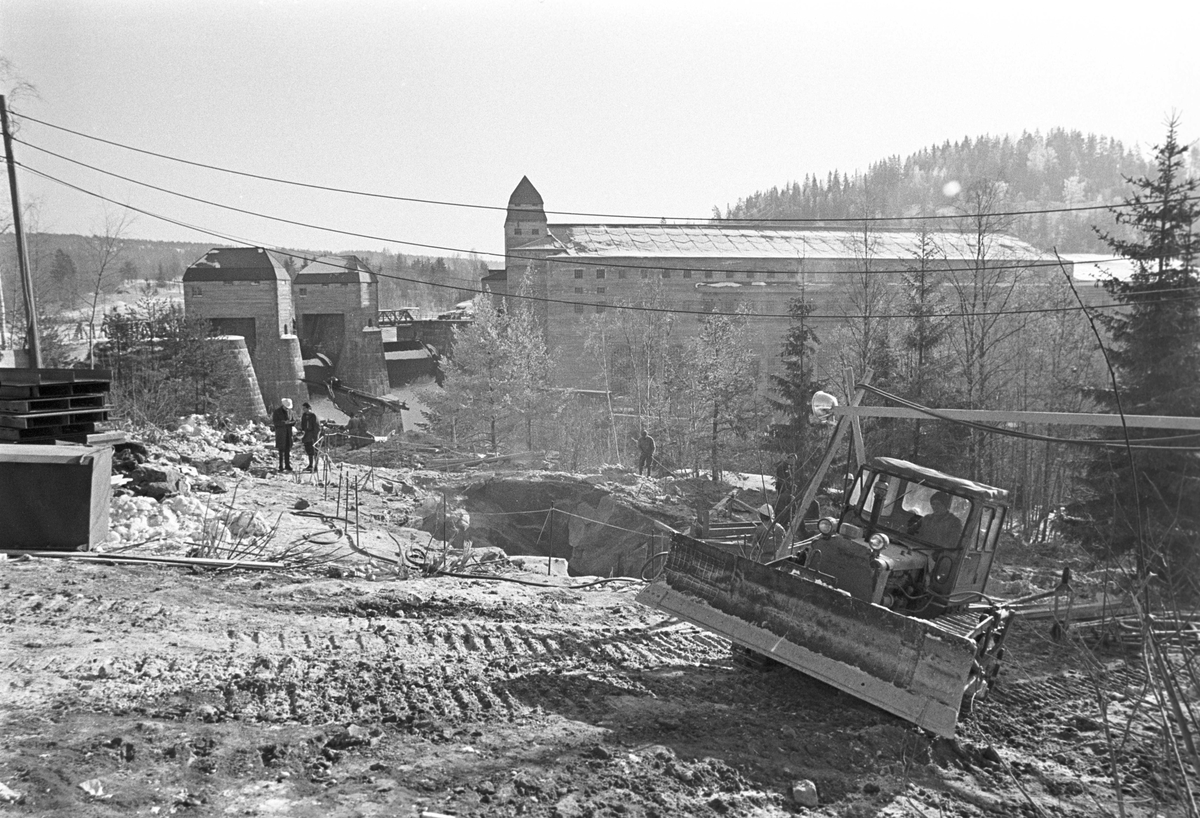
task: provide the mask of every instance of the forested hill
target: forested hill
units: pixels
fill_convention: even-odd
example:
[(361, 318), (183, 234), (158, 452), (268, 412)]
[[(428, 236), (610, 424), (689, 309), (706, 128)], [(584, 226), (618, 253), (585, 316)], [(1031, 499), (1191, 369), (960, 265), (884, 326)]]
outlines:
[[(1025, 132), (1016, 140), (1008, 136), (988, 136), (931, 146), (902, 159), (897, 155), (872, 164), (865, 173), (844, 174), (834, 169), (824, 179), (807, 174), (803, 181), (752, 194), (725, 211), (721, 218), (752, 219), (793, 218), (838, 219), (866, 216), (895, 216), (957, 212), (955, 201), (943, 192), (948, 182), (957, 182), (964, 188), (981, 179), (1002, 181), (1006, 186), (1005, 211), (1037, 210), (1117, 203), (1130, 191), (1123, 177), (1138, 177), (1150, 171), (1150, 163), (1138, 152), (1111, 138), (1056, 128), (1046, 134)], [(1015, 219), (1009, 231), (1041, 249), (1056, 247), (1062, 252), (1105, 252), (1090, 226), (1096, 224), (1111, 230), (1113, 217), (1105, 211), (1084, 211), (1076, 213), (1043, 214)]]
[[(334, 252), (356, 254), (379, 274), (379, 296), (381, 308), (412, 306), (438, 311), (472, 296), (479, 289), (481, 277), (487, 274), (486, 262), (475, 256), (432, 257), (398, 254), (385, 251), (288, 249), (272, 253), (290, 272), (304, 267), (309, 261)], [(83, 295), (95, 289), (98, 265), (105, 243), (101, 237), (66, 234), (31, 232), (25, 235), (29, 261), (38, 296), (71, 309)], [(186, 268), (220, 244), (119, 238), (114, 243), (103, 274), (102, 290), (109, 292), (132, 285), (141, 289), (145, 282), (163, 284), (181, 278)], [(8, 304), (18, 303), (20, 281), (17, 273), (14, 235), (9, 231), (0, 234), (0, 281)]]

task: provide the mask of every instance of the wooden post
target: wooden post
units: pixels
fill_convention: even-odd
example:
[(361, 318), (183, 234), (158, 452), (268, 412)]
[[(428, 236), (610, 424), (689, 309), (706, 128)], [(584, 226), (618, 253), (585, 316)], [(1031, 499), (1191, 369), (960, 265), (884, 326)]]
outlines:
[[(794, 541), (810, 504), (815, 498), (826, 473), (850, 423), (844, 415), (839, 418), (833, 434), (821, 462), (809, 482), (800, 500), (789, 526), (787, 542)], [(864, 389), (858, 388), (853, 391), (850, 401), (850, 406), (858, 406), (864, 396)], [(867, 370), (862, 379), (862, 384), (868, 384), (873, 374), (873, 370)]]
[[(865, 443), (861, 426), (860, 416), (852, 415), (851, 420), (852, 437), (856, 460), (856, 467), (864, 464), (866, 460)], [(845, 390), (847, 395), (853, 395), (855, 391), (855, 381), (852, 368), (845, 368)]]
[(13, 223), (19, 267), (24, 291), (27, 325), (27, 346), (29, 354), (29, 368), (38, 369), (42, 367), (41, 350), (33, 288), (28, 263), (28, 257), (26, 248), (9, 120), (5, 97), (0, 94), (0, 127), (3, 133), (3, 141), (6, 157), (12, 205)]

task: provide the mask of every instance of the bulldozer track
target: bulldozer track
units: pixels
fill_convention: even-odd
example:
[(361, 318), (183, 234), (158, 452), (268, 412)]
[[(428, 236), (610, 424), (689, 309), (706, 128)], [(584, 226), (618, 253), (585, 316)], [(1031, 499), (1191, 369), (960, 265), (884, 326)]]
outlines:
[[(10, 623), (36, 626), (42, 640), (34, 645), (53, 648), (47, 629), (62, 637), (78, 614), (86, 613), (90, 631), (101, 634), (94, 649), (61, 653), (49, 648), (4, 668), (29, 677), (53, 678), (80, 694), (72, 705), (97, 711), (132, 712), (170, 719), (201, 709), (209, 718), (317, 724), (335, 721), (375, 721), (413, 725), (515, 718), (536, 708), (530, 678), (576, 677), (620, 690), (641, 691), (637, 673), (682, 667), (729, 667), (728, 642), (687, 625), (619, 627), (496, 621), (488, 618), (420, 618), (420, 610), (373, 608), (311, 618), (312, 627), (272, 627), (272, 621), (256, 622), (252, 611), (239, 620), (199, 616), (201, 626), (220, 636), (202, 650), (188, 645), (189, 633), (174, 630), (197, 613), (136, 599), (101, 599), (65, 594), (18, 597), (5, 616)], [(105, 642), (133, 626), (163, 638), (163, 643), (136, 654)]]

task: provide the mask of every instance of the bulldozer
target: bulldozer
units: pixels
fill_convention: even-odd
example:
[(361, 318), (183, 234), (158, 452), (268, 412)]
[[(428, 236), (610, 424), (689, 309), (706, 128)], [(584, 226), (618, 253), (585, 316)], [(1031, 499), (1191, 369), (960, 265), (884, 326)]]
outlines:
[(1008, 492), (898, 459), (877, 456), (860, 467), (838, 516), (819, 519), (816, 533), (759, 562), (718, 543), (675, 532), (662, 574), (639, 593), (637, 600), (731, 640), (735, 648), (780, 662), (939, 735), (953, 738), (959, 714), (986, 695), (999, 672), (1013, 609), (983, 593), (1009, 506)]

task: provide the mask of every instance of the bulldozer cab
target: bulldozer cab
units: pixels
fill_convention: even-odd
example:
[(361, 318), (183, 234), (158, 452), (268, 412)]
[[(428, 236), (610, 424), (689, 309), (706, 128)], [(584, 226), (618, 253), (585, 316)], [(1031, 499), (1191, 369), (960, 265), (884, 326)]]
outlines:
[(927, 554), (929, 563), (928, 584), (936, 609), (955, 609), (977, 599), (985, 587), (1008, 505), (1008, 492), (893, 458), (876, 458), (860, 469), (841, 517), (839, 528), (847, 536), (869, 540), (876, 533), (884, 534), (889, 542)]

